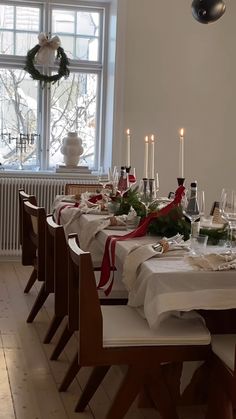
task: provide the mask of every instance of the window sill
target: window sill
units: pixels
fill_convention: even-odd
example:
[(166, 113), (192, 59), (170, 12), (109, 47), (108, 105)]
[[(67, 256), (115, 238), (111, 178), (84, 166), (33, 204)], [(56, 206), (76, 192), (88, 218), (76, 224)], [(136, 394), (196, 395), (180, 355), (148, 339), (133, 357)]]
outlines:
[(98, 180), (98, 175), (96, 172), (88, 173), (83, 173), (79, 172), (75, 173), (71, 172), (65, 173), (56, 173), (56, 171), (41, 171), (19, 170), (11, 170), (3, 169), (5, 170), (0, 170), (0, 177), (9, 177), (28, 178), (38, 178), (43, 179), (47, 178), (56, 179), (75, 179), (73, 180), (81, 179)]

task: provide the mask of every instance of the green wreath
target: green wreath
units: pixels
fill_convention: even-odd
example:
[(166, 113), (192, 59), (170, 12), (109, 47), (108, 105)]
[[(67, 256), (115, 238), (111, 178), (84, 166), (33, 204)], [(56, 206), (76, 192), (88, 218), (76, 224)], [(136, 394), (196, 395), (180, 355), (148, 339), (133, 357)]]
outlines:
[(43, 74), (42, 74), (35, 68), (34, 64), (34, 60), (36, 55), (41, 47), (38, 43), (37, 45), (27, 52), (26, 63), (24, 70), (28, 72), (34, 80), (38, 80), (41, 82), (49, 83), (53, 83), (53, 84), (59, 80), (63, 77), (67, 79), (70, 73), (70, 70), (68, 69), (69, 61), (62, 47), (58, 47), (56, 59), (60, 60), (59, 66), (58, 73), (50, 76)]

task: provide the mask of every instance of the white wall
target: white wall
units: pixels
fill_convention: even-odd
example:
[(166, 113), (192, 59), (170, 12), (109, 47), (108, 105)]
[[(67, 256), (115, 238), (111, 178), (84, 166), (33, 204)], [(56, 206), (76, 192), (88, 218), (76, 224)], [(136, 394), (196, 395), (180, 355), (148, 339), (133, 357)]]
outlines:
[[(123, 102), (119, 100), (116, 117), (123, 124), (115, 125), (113, 152), (113, 164), (121, 164), (124, 160), (121, 155), (125, 150), (125, 137), (123, 133), (128, 126), (132, 132), (132, 166), (136, 168), (140, 179), (143, 171), (144, 135), (154, 133), (158, 138), (155, 156), (156, 166), (160, 179), (160, 195), (166, 194), (169, 190), (175, 190), (178, 171), (178, 132), (181, 127), (185, 127), (185, 167), (186, 187), (192, 179), (198, 179), (199, 189), (207, 190), (207, 202), (210, 207), (213, 200), (219, 199), (220, 190), (224, 186), (236, 188), (236, 60), (236, 2), (228, 1), (225, 15), (215, 24), (203, 25), (194, 20), (191, 14), (191, 0), (118, 0), (123, 15), (126, 9), (126, 18), (118, 29), (125, 39), (122, 45), (123, 57), (120, 51), (117, 57), (117, 66), (118, 86), (124, 93)], [(122, 83), (121, 69), (124, 76), (124, 87)], [(119, 64), (123, 59), (125, 64), (119, 68)]]

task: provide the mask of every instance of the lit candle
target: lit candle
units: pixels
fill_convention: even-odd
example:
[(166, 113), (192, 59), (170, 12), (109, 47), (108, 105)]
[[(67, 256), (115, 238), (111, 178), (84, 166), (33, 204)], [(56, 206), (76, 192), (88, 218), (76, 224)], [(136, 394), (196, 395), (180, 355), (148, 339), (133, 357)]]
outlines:
[(154, 174), (155, 158), (155, 139), (154, 135), (151, 135), (151, 145), (150, 149), (151, 147), (150, 160), (150, 179), (154, 179)]
[(179, 139), (180, 140), (179, 153), (179, 176), (180, 178), (184, 178), (184, 129), (182, 128), (181, 127)]
[(130, 141), (131, 137), (130, 135), (130, 131), (128, 128), (126, 132), (127, 136), (127, 148), (126, 163), (126, 167), (130, 167), (130, 145), (131, 147)]
[(145, 140), (144, 138), (145, 143), (144, 158), (144, 173), (143, 177), (146, 178), (148, 178), (148, 142), (149, 144), (148, 136), (145, 136)]

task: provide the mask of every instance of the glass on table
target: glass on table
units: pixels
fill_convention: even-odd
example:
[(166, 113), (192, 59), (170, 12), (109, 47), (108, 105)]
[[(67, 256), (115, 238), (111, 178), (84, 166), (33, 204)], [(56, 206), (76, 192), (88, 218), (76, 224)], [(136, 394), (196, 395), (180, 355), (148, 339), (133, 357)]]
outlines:
[(197, 235), (193, 237), (191, 237), (190, 241), (190, 245), (191, 253), (195, 255), (203, 255), (206, 253), (206, 249), (208, 238), (208, 236), (206, 235)]
[(221, 195), (220, 206), (220, 210), (223, 217), (228, 223), (229, 229), (229, 242), (228, 246), (231, 250), (235, 240), (234, 239), (234, 232), (236, 229), (236, 190), (230, 189), (223, 189)]
[(198, 196), (196, 195), (193, 200), (193, 198), (190, 192), (186, 191), (181, 201), (183, 214), (190, 220), (191, 226), (191, 237), (196, 236), (198, 232), (196, 226), (197, 226), (195, 222), (200, 219), (199, 203)]

